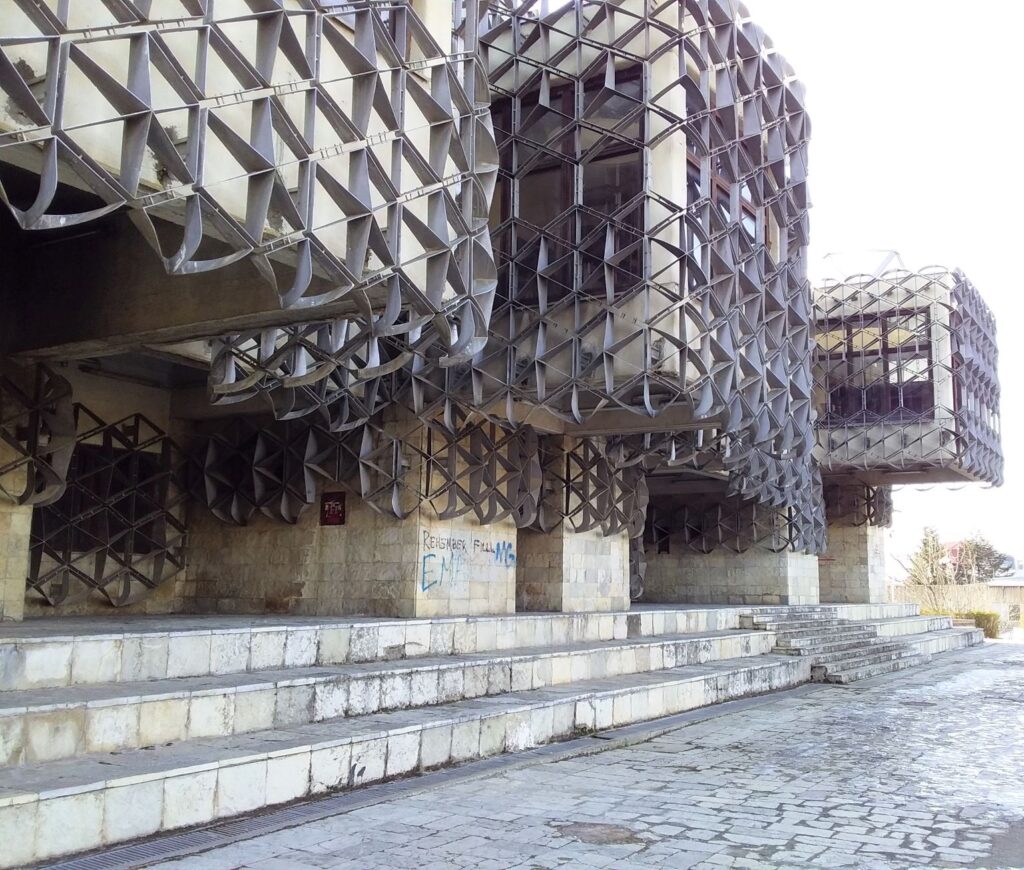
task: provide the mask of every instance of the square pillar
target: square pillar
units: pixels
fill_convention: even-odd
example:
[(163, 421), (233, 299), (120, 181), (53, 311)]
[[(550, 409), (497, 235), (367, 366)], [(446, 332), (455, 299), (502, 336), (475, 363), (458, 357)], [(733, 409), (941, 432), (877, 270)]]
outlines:
[(819, 570), (822, 601), (829, 603), (887, 603), (885, 540), (886, 529), (866, 523), (860, 526), (829, 524), (827, 552), (819, 557)]
[[(21, 621), (24, 617), (26, 594), (26, 581), (29, 569), (32, 511), (32, 507), (15, 504), (5, 496), (0, 496), (0, 621)], [(26, 480), (26, 468), (22, 467), (4, 476), (3, 485), (8, 492), (20, 492), (24, 489)], [(16, 458), (13, 450), (6, 444), (0, 444), (0, 464), (4, 464)]]
[(519, 611), (587, 612), (628, 611), (630, 604), (629, 581), (629, 540), (626, 531), (607, 537), (598, 530), (575, 533), (564, 522), (550, 534), (527, 529), (519, 530), (516, 577), (516, 604)]

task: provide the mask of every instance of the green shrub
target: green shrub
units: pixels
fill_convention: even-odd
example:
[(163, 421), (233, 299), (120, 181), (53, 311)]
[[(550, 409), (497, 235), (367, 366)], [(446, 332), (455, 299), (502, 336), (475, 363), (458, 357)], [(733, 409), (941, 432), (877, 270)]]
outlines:
[(977, 628), (981, 628), (987, 638), (998, 638), (1000, 633), (1000, 617), (998, 613), (982, 611), (972, 611), (967, 613), (957, 614), (957, 616), (965, 618), (973, 619)]

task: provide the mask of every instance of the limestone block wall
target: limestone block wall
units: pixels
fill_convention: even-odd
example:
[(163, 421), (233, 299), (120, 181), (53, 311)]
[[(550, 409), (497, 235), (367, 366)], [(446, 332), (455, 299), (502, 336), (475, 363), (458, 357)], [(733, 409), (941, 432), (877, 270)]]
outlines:
[(828, 551), (819, 557), (819, 568), (821, 599), (827, 603), (885, 603), (888, 599), (886, 574), (885, 529), (869, 525), (855, 526), (828, 525)]
[(520, 611), (550, 611), (567, 612), (618, 611), (629, 609), (629, 542), (626, 532), (606, 537), (598, 530), (574, 534), (564, 523), (550, 535), (526, 529), (519, 531), (516, 588), (516, 604)]
[(755, 549), (739, 554), (721, 548), (709, 554), (701, 554), (688, 550), (679, 536), (671, 536), (668, 553), (654, 553), (652, 545), (648, 545), (647, 559), (648, 565), (642, 600), (655, 603), (729, 604), (736, 605), (807, 604), (819, 603), (817, 557), (789, 552), (776, 553)]
[(413, 583), (415, 608), (413, 615), (423, 617), (451, 615), (510, 614), (516, 611), (517, 530), (513, 519), (481, 526), (474, 518), (464, 517), (453, 520), (440, 520), (428, 505), (418, 511)]
[(20, 620), (24, 617), (26, 580), (29, 564), (29, 553), (32, 507), (13, 505), (4, 500), (0, 502), (0, 621)]
[[(28, 572), (32, 508), (28, 506), (18, 506), (3, 496), (0, 500), (0, 621), (22, 620), (24, 614), (26, 577)], [(5, 475), (1, 482), (8, 492), (15, 493), (21, 492), (26, 484), (25, 469), (20, 469)], [(0, 465), (15, 459), (14, 451), (6, 443), (0, 443)]]
[(317, 506), (305, 511), (294, 526), (260, 516), (241, 527), (224, 524), (202, 508), (193, 509), (190, 518), (188, 579), (192, 595), (185, 608), (194, 612), (283, 613), (310, 615), (369, 615), (402, 617), (448, 615), (506, 614), (515, 611), (515, 527), (511, 520), (482, 527), (472, 518), (443, 521), (426, 505), (404, 521), (381, 515), (350, 494), (346, 498), (346, 524), (341, 526), (320, 526)]

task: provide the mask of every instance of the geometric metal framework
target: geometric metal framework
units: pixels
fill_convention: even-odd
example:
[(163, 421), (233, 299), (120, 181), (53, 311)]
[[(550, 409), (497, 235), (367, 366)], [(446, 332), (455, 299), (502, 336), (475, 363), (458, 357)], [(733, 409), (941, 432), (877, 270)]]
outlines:
[[(340, 483), (381, 512), (401, 518), (428, 501), (443, 519), (472, 514), (483, 524), (511, 517), (521, 527), (629, 532), (634, 575), (642, 575), (645, 517), (650, 541), (679, 528), (691, 549), (824, 549), (825, 513), (819, 469), (859, 481), (851, 491), (829, 490), (830, 510), (851, 522), (882, 524), (892, 511), (880, 475), (1001, 481), (994, 323), (978, 293), (962, 274), (939, 270), (850, 279), (812, 292), (806, 276), (809, 120), (794, 72), (737, 0), (428, 0), (106, 0), (84, 3), (8, 0), (0, 17), (0, 159), (39, 175), (38, 194), (25, 202), (0, 186), (0, 199), (26, 231), (82, 224), (123, 208), (172, 274), (210, 273), (244, 258), (276, 290), (286, 316), (276, 325), (210, 337), (212, 402), (267, 398), (274, 417), (206, 424), (188, 458), (142, 417), (107, 426), (79, 407), (77, 449), (69, 386), (46, 368), (0, 370), (0, 438), (16, 457), (0, 456), (0, 486), (18, 486), (8, 497), (37, 505), (30, 587), (51, 603), (66, 599), (76, 580), (121, 604), (180, 565), (184, 489), (227, 522), (244, 523), (257, 511), (290, 523), (312, 504), (320, 481)], [(91, 212), (57, 214), (59, 182), (91, 190), (103, 203)], [(648, 506), (648, 476), (705, 485), (699, 497), (657, 495)], [(533, 413), (553, 432), (585, 423), (586, 438), (543, 433), (526, 423)], [(823, 408), (815, 448), (815, 402)]]
[[(759, 29), (735, 3), (702, 0), (698, 2), (625, 4), (579, 0), (542, 15), (545, 2), (492, 3), (482, 45), (490, 75), (501, 168), (493, 214), (499, 284), (490, 342), (472, 366), (484, 399), (508, 396), (578, 421), (609, 405), (653, 416), (673, 407), (686, 409), (694, 420), (721, 420), (730, 433), (750, 432), (754, 444), (772, 443), (789, 426), (806, 429), (810, 422), (808, 287), (803, 273), (807, 236), (806, 151), (809, 126), (802, 104), (802, 88)], [(792, 432), (780, 436), (778, 451), (793, 450)]]
[(826, 515), (830, 526), (860, 526), (867, 525), (886, 528), (891, 526), (893, 513), (892, 486), (873, 486), (857, 483), (826, 483), (823, 489)]
[(705, 429), (729, 475), (732, 493), (782, 507), (818, 500), (811, 457), (812, 431), (810, 289), (805, 277), (807, 230), (806, 164), (809, 126), (798, 81), (742, 7), (733, 2), (625, 3), (584, 0), (555, 7), (543, 2), (490, 3), (480, 41), (492, 87), (492, 110), (501, 166), (491, 219), (499, 282), (488, 344), (467, 367), (444, 371), (448, 392), (471, 392), (477, 405), (538, 407), (570, 421), (593, 420), (604, 409), (622, 409), (653, 418), (672, 411), (674, 428)]
[(79, 404), (74, 409), (77, 436), (65, 487), (57, 500), (35, 507), (32, 513), (28, 591), (51, 606), (95, 593), (114, 606), (128, 605), (184, 568), (185, 516), (185, 455), (165, 433), (140, 414), (108, 424)]
[[(690, 551), (706, 554), (719, 548), (740, 554), (755, 549), (776, 552), (789, 550), (819, 552), (824, 551), (825, 511), (819, 504), (811, 515), (798, 515), (799, 507), (778, 507), (735, 496), (691, 497), (673, 502), (660, 498), (652, 500), (648, 513), (644, 539), (654, 552), (669, 552), (669, 538), (680, 535), (682, 544)], [(806, 529), (813, 529), (816, 537), (811, 543), (805, 537)]]
[[(116, 0), (84, 15), (74, 5), (14, 0), (0, 35), (0, 88), (6, 96), (0, 160), (36, 169), (40, 192), (32, 203), (7, 202), (22, 228), (79, 224), (124, 207), (172, 274), (210, 272), (244, 257), (278, 290), (282, 307), (308, 311), (307, 322), (215, 337), (209, 387), (217, 403), (267, 395), (281, 424), (245, 436), (245, 423), (207, 442), (202, 498), (224, 517), (241, 522), (255, 508), (294, 521), (317, 474), (354, 485), (375, 507), (398, 515), (428, 497), (448, 516), (473, 510), (482, 520), (515, 514), (519, 523), (641, 533), (646, 471), (673, 460), (663, 446), (687, 430), (699, 432), (701, 462), (723, 469), (729, 498), (751, 499), (791, 518), (794, 545), (814, 551), (821, 546), (820, 489), (812, 459), (810, 290), (806, 277), (808, 132), (802, 86), (742, 6), (731, 0), (454, 3), (453, 38), (436, 40), (412, 4), (307, 0), (226, 5), (195, 0)], [(645, 453), (632, 443), (609, 458), (616, 425), (599, 437), (559, 441), (515, 422), (535, 408), (570, 422), (595, 421), (607, 409), (667, 420)], [(104, 207), (74, 216), (50, 213), (59, 173), (97, 194)], [(419, 430), (395, 433), (384, 421), (410, 408)], [(349, 301), (345, 316), (317, 320), (318, 305)], [(421, 480), (395, 462), (420, 455)]]
[(818, 288), (814, 301), (818, 348), (815, 383), (822, 409), (818, 427), (818, 452), (823, 472), (868, 475), (863, 479), (901, 481), (979, 480), (998, 485), (1002, 480), (1003, 462), (1000, 443), (996, 332), (993, 316), (970, 281), (962, 272), (933, 267), (919, 272), (899, 270), (876, 276), (858, 276)]
[(8, 361), (0, 360), (0, 451), (0, 492), (11, 501), (20, 505), (44, 504), (58, 497), (64, 488), (75, 440), (75, 427), (71, 384), (44, 365), (20, 367)]
[[(388, 362), (406, 362), (414, 353), (447, 363), (465, 359), (485, 342), (495, 278), (487, 224), (496, 163), (486, 91), (475, 54), (475, 4), (469, 4), (461, 48), (438, 44), (409, 3), (256, 0), (247, 4), (186, 0), (113, 0), (84, 4), (11, 0), (0, 17), (0, 132), (0, 160), (36, 169), (39, 191), (32, 203), (12, 202), (0, 183), (0, 196), (25, 230), (84, 223), (123, 207), (172, 275), (210, 272), (245, 257), (279, 294), (282, 308), (310, 309), (328, 302), (351, 300), (351, 315), (311, 362), (291, 329), (225, 339), (235, 354), (220, 360), (214, 374), (218, 396), (309, 384), (341, 367), (370, 379)], [(79, 214), (51, 214), (59, 174), (99, 196), (103, 207)]]
[(404, 518), (429, 501), (442, 520), (473, 514), (482, 525), (512, 517), (517, 526), (549, 531), (565, 520), (574, 531), (602, 530), (606, 535), (626, 531), (635, 536), (642, 531), (646, 505), (645, 469), (635, 462), (620, 461), (595, 439), (568, 439), (540, 434), (530, 426), (506, 427), (487, 420), (460, 418), (452, 429), (435, 420), (424, 425), (410, 416), (403, 425), (378, 421), (348, 432), (336, 432), (313, 416), (284, 422), (240, 417), (207, 426), (191, 453), (195, 467), (190, 489), (220, 520), (243, 525), (257, 512), (293, 524), (314, 501), (319, 481), (340, 484), (382, 514)]

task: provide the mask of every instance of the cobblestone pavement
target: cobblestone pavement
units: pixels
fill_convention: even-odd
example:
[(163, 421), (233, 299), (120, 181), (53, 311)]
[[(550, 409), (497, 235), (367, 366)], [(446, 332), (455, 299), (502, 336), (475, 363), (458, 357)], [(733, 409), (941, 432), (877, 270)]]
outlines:
[(931, 867), (1024, 868), (1024, 645), (1000, 643), (943, 657), (928, 666), (844, 688), (822, 686), (703, 721), (632, 747), (510, 770), (488, 779), (469, 780), (399, 797), (378, 804), (160, 865), (168, 870), (216, 868), (556, 868), (702, 868), (835, 867), (880, 868)]

